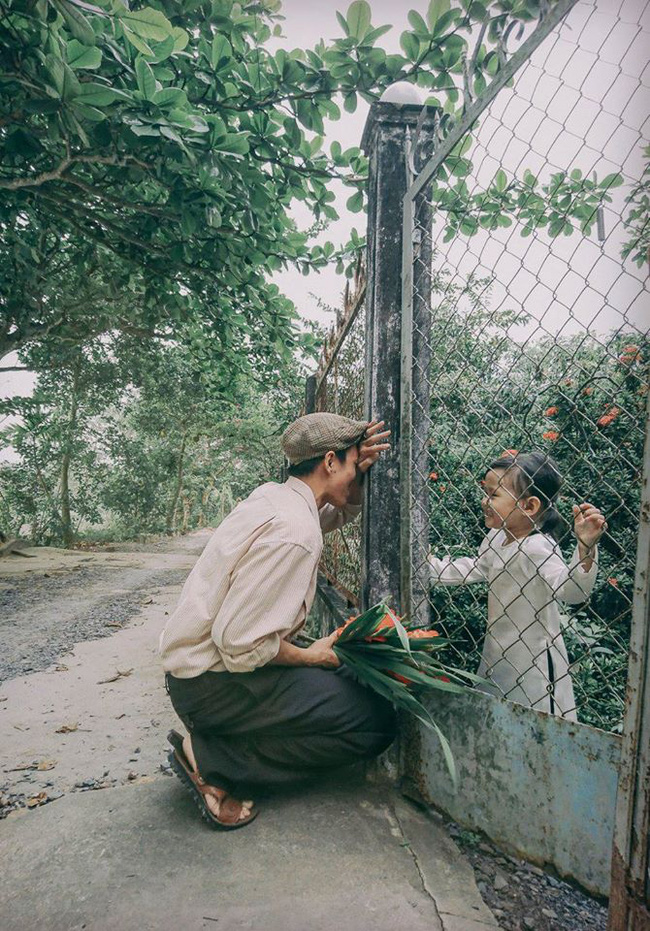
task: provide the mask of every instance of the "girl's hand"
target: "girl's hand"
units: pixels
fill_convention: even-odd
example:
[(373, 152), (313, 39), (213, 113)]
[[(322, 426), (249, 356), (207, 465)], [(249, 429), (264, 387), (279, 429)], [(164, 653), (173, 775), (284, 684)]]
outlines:
[(574, 525), (574, 531), (579, 542), (583, 546), (588, 550), (592, 549), (607, 528), (607, 524), (603, 514), (597, 507), (585, 502), (578, 506), (573, 505)]
[(365, 437), (359, 448), (359, 458), (357, 464), (357, 470), (361, 473), (365, 473), (378, 459), (382, 451), (390, 449), (390, 444), (384, 441), (390, 436), (391, 430), (382, 431), (385, 421), (380, 421), (372, 420), (367, 427)]

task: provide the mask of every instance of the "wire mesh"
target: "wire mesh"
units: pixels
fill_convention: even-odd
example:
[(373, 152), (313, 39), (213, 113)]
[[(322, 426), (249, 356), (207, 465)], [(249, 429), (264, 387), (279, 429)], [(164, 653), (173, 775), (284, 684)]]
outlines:
[[(316, 396), (316, 410), (335, 413), (358, 420), (364, 419), (366, 313), (365, 309), (365, 268), (360, 260), (357, 265), (352, 288), (346, 288), (343, 311), (339, 316), (336, 326), (328, 338), (317, 377)], [(357, 520), (347, 524), (344, 528), (325, 535), (320, 567), (323, 573), (339, 590), (351, 605), (359, 605), (360, 581), (361, 522)]]
[[(493, 101), (424, 190), (429, 211), (415, 211), (412, 405), (414, 430), (410, 492), (411, 508), (428, 516), (414, 524), (410, 559), (419, 585), (411, 612), (450, 638), (447, 660), (485, 676), (487, 690), (541, 710), (610, 730), (620, 730), (624, 706), (647, 405), (650, 344), (644, 286), (648, 257), (647, 85), (648, 11), (639, 3), (580, 2)], [(587, 502), (602, 510), (608, 524), (598, 546), (597, 571), (571, 560), (576, 544), (572, 507)], [(558, 509), (557, 542), (549, 536), (549, 502), (542, 495), (538, 512), (522, 530), (521, 516), (551, 464), (562, 477), (561, 489), (550, 500)], [(522, 453), (542, 453), (525, 488)], [(517, 451), (514, 467), (489, 468), (505, 451)], [(512, 504), (500, 514), (495, 499), (508, 494)]]

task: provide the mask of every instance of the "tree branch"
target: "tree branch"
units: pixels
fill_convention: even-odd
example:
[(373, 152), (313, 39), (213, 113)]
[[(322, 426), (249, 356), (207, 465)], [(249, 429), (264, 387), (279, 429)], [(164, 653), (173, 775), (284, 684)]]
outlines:
[(129, 165), (135, 165), (149, 171), (151, 166), (131, 156), (120, 157), (116, 156), (82, 155), (73, 155), (65, 157), (56, 168), (32, 177), (4, 180), (0, 179), (0, 189), (11, 190), (17, 190), (30, 187), (39, 187), (51, 181), (61, 179), (65, 171), (72, 165), (77, 163), (110, 165), (117, 167), (125, 167)]

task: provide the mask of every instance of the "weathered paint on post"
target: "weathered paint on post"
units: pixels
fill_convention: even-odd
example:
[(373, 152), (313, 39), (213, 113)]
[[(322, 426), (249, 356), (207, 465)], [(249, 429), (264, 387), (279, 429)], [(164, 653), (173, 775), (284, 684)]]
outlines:
[[(382, 459), (381, 467), (369, 472), (365, 493), (365, 517), (362, 541), (362, 608), (385, 599), (395, 606), (402, 605), (399, 540), (402, 512), (400, 493), (401, 322), (403, 201), (409, 182), (407, 155), (408, 133), (415, 128), (423, 108), (413, 104), (402, 105), (380, 101), (371, 106), (361, 145), (369, 157), (366, 319), (366, 386), (365, 409), (367, 418), (376, 417), (385, 420), (392, 431), (392, 448)], [(425, 137), (433, 130), (433, 118), (427, 117), (420, 124), (420, 132)]]
[(646, 433), (643, 465), (641, 507), (631, 631), (622, 753), (616, 811), (616, 824), (612, 857), (611, 894), (608, 931), (648, 931), (650, 927), (650, 420), (650, 396), (646, 413)]
[(454, 792), (436, 736), (413, 719), (405, 723), (409, 732), (403, 752), (404, 778), (411, 791), (450, 815), (463, 826), (486, 833), (498, 846), (542, 865), (551, 864), (561, 875), (574, 879), (593, 894), (608, 895), (618, 766), (621, 742), (620, 736), (477, 692), (451, 696), (442, 692), (428, 702), (429, 709), (451, 744), (459, 776), (458, 792)]

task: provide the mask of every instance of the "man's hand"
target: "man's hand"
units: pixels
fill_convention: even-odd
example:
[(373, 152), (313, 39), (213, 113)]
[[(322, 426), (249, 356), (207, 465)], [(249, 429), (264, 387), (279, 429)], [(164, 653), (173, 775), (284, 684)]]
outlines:
[(366, 430), (365, 438), (360, 445), (359, 450), (359, 458), (357, 464), (357, 470), (362, 474), (368, 471), (373, 464), (378, 460), (382, 451), (390, 449), (390, 443), (385, 441), (391, 435), (391, 430), (382, 431), (385, 421), (377, 421), (373, 419), (369, 424)]
[(315, 641), (308, 647), (302, 651), (307, 665), (314, 666), (321, 666), (327, 668), (335, 668), (341, 665), (340, 660), (333, 650), (332, 647), (338, 636), (336, 632), (328, 636)]

